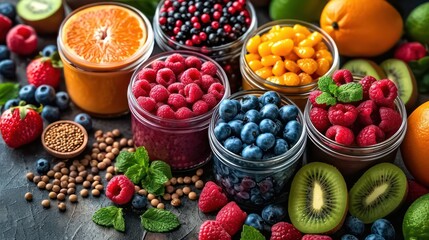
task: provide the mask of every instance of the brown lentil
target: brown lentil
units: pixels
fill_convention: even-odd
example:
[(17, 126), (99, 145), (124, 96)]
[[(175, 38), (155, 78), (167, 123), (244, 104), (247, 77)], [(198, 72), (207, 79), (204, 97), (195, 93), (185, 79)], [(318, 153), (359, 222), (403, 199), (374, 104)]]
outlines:
[(86, 170), (85, 166), (81, 165), (80, 164), (77, 168), (78, 172), (81, 172)]
[(157, 204), (156, 208), (161, 209), (165, 209), (165, 207), (164, 203), (161, 202)]
[(159, 204), (159, 200), (156, 198), (155, 198), (150, 201), (150, 202), (153, 207), (155, 207)]
[(150, 202), (151, 201), (157, 197), (153, 194), (149, 193), (147, 196), (147, 198)]
[(195, 183), (199, 180), (199, 176), (195, 175), (193, 175), (191, 179), (193, 183)]
[(191, 177), (187, 176), (185, 178), (184, 176), (183, 182), (186, 184), (190, 184), (192, 182)]
[(61, 123), (52, 126), (46, 131), (44, 140), (49, 148), (62, 153), (75, 151), (77, 149), (83, 144), (84, 135), (81, 129), (77, 126), (73, 124), (67, 123)]
[(63, 212), (66, 211), (66, 204), (64, 202), (60, 202), (59, 204), (58, 202), (58, 209)]
[(103, 136), (103, 131), (102, 130), (98, 130), (94, 133), (94, 137), (97, 137), (95, 138)]
[(41, 180), (46, 183), (49, 183), (49, 179), (50, 180), (48, 176), (44, 175), (45, 176), (42, 176)]
[(96, 166), (91, 168), (91, 173), (94, 174), (98, 174), (99, 172), (99, 170)]
[(85, 198), (88, 197), (89, 193), (90, 192), (86, 189), (82, 189), (80, 192), (80, 195)]
[(100, 153), (98, 154), (97, 155), (97, 160), (102, 161), (104, 158), (105, 154), (101, 153)]
[(34, 174), (35, 173), (29, 172), (26, 174), (26, 176), (29, 181), (33, 181), (34, 177), (35, 177)]
[(77, 160), (73, 160), (72, 165), (76, 167), (80, 166), (80, 164), (79, 160), (75, 159)]
[(178, 177), (177, 180), (178, 185), (179, 184), (183, 184), (184, 182), (184, 178), (182, 177)]
[(111, 137), (108, 137), (105, 139), (105, 143), (109, 145), (112, 145), (114, 141), (115, 140)]
[(89, 174), (88, 173), (85, 169), (84, 171), (79, 172), (79, 176), (83, 177), (81, 178), (87, 178), (85, 177)]
[(109, 152), (104, 156), (107, 158), (111, 160), (114, 160), (115, 158), (115, 154), (111, 152)]
[(105, 177), (107, 181), (110, 181), (113, 177), (112, 173), (106, 173)]
[(177, 199), (181, 198), (180, 197), (177, 193), (173, 193), (172, 195), (171, 193), (171, 198), (174, 199), (176, 198)]
[(163, 198), (163, 199), (167, 201), (171, 200), (171, 194), (167, 193), (164, 193)]
[(104, 189), (103, 185), (99, 184), (95, 186), (95, 190), (96, 189), (100, 191), (102, 191)]
[(32, 201), (33, 197), (32, 193), (28, 192), (25, 194), (25, 199), (28, 201)]
[(45, 189), (49, 191), (51, 191), (53, 187), (53, 184), (52, 183), (48, 183), (47, 185), (46, 183)]
[(112, 152), (114, 155), (118, 155), (120, 151), (119, 150), (119, 149), (114, 147), (112, 150)]
[(92, 182), (93, 181), (93, 177), (95, 177), (91, 174), (88, 174), (87, 178), (86, 176), (86, 180)]
[(58, 179), (54, 179), (52, 182), (53, 185), (60, 185), (61, 181)]
[(52, 199), (56, 199), (57, 197), (57, 193), (53, 192), (50, 192), (49, 194), (49, 198)]
[(47, 173), (47, 176), (51, 178), (54, 177), (55, 171), (51, 170), (50, 169)]
[(96, 167), (98, 164), (98, 160), (91, 160), (90, 163), (91, 168), (92, 167)]
[(95, 181), (92, 183), (92, 187), (95, 188), (96, 184), (97, 185), (101, 183), (99, 181)]
[(199, 181), (195, 182), (195, 187), (198, 189), (202, 189), (204, 186), (204, 182), (201, 180), (197, 180)]
[(91, 183), (88, 181), (84, 181), (82, 185), (83, 185), (84, 188), (90, 188), (91, 187)]
[[(112, 146), (107, 146), (105, 150), (107, 153), (111, 153), (111, 152), (113, 148)], [(106, 153), (106, 155), (107, 155), (107, 154)]]
[(177, 183), (177, 178), (176, 177), (172, 177), (170, 180), (171, 185), (176, 185)]
[(146, 189), (142, 189), (138, 191), (138, 194), (144, 196), (146, 196), (148, 194)]
[(91, 160), (91, 158), (89, 154), (87, 154), (83, 157), (85, 158), (81, 160), (81, 164), (82, 162), (82, 161), (86, 159), (87, 160)]
[(70, 174), (69, 173), (69, 169), (64, 167), (65, 168), (62, 168), (60, 172), (64, 175)]
[(134, 147), (134, 141), (132, 139), (128, 139), (127, 141), (127, 145), (130, 147)]
[(93, 189), (91, 192), (94, 197), (96, 197), (100, 196), (100, 191), (96, 189)]
[(67, 182), (69, 177), (67, 175), (63, 175), (60, 179), (61, 182)]
[(113, 137), (113, 133), (109, 131), (104, 134), (104, 135), (106, 138), (111, 137), (109, 138)]
[(95, 175), (93, 179), (95, 180), (93, 181), (97, 181), (101, 182), (101, 176), (97, 175)]
[(68, 180), (69, 183), (76, 183), (76, 182), (75, 178), (71, 177), (69, 177)]
[[(120, 145), (118, 141), (115, 141), (112, 145), (113, 148), (119, 149), (120, 147)], [(112, 150), (113, 152), (113, 149)]]
[(169, 193), (173, 193), (175, 189), (174, 188), (172, 185), (170, 185), (166, 187), (166, 191)]
[(200, 177), (203, 175), (203, 169), (200, 168), (196, 170), (196, 175)]
[(77, 195), (73, 194), (72, 193), (69, 197), (69, 201), (73, 203), (77, 202), (78, 200), (78, 199)]
[(71, 177), (76, 178), (74, 177), (78, 176), (78, 172), (74, 170), (70, 172), (69, 177)]
[(191, 192), (191, 188), (187, 186), (182, 189), (183, 194), (187, 195)]
[(76, 188), (76, 184), (74, 183), (68, 183), (68, 186), (66, 187), (71, 188)]
[(136, 192), (137, 192), (141, 189), (140, 186), (136, 185), (134, 185), (135, 191)]
[(192, 191), (192, 193), (191, 191), (188, 195), (188, 198), (191, 200), (196, 200), (197, 198), (197, 194), (196, 193)]
[(99, 148), (100, 149), (96, 148), (92, 150), (98, 150), (99, 153), (101, 149), (102, 151), (106, 149), (107, 145), (105, 142), (103, 142), (99, 144)]
[(97, 137), (96, 140), (98, 143), (101, 143), (105, 141), (105, 138), (101, 136), (99, 137)]
[(61, 169), (61, 168), (65, 167), (65, 163), (63, 162), (59, 162), (55, 165), (54, 165), (53, 169), (55, 172), (59, 172)]
[(44, 201), (43, 199), (41, 203), (44, 208), (49, 208), (50, 206), (50, 200), (45, 199)]
[(54, 175), (55, 180), (56, 179), (60, 179), (62, 176), (63, 175), (59, 172), (56, 172)]
[(61, 186), (63, 188), (67, 188), (68, 184), (68, 182), (66, 181), (61, 181), (60, 187)]
[(53, 185), (52, 190), (53, 191), (56, 193), (59, 193), (61, 188), (59, 188), (61, 187), (57, 185)]
[(61, 201), (65, 200), (65, 194), (64, 193), (61, 193), (57, 194), (57, 198), (60, 202)]
[(60, 190), (60, 193), (67, 194), (67, 190), (69, 189), (63, 188)]
[(79, 184), (83, 182), (83, 177), (79, 176), (78, 175), (75, 179), (75, 182)]
[(118, 137), (122, 134), (121, 133), (119, 129), (114, 129), (113, 128), (112, 133), (114, 137)]
[(68, 195), (73, 194), (77, 191), (76, 190), (75, 188), (69, 188), (68, 187), (67, 192)]
[(96, 160), (97, 158), (97, 153), (92, 153), (91, 155), (91, 159)]
[(44, 189), (46, 187), (46, 183), (44, 181), (40, 181), (39, 183), (38, 181), (37, 187), (40, 189)]
[(183, 196), (184, 193), (182, 189), (178, 188), (179, 189), (176, 189), (175, 193), (178, 194), (179, 197)]
[(33, 181), (33, 182), (37, 184), (37, 183), (41, 181), (41, 177), (39, 176), (34, 176)]
[(114, 172), (114, 167), (113, 166), (109, 166), (106, 170), (107, 173), (112, 173), (112, 175), (115, 171)]
[(177, 207), (181, 205), (181, 200), (178, 198), (173, 198), (171, 201), (171, 205), (175, 207)]
[(86, 167), (87, 165), (88, 167), (89, 162), (91, 159), (89, 155), (88, 154), (89, 158), (90, 159), (85, 158), (81, 160), (80, 161), (81, 164)]
[(102, 162), (103, 163), (106, 165), (106, 168), (111, 165), (112, 161), (112, 160), (108, 158), (104, 158)]
[(124, 147), (127, 146), (127, 139), (125, 138), (121, 138), (119, 142), (120, 146), (120, 147)]

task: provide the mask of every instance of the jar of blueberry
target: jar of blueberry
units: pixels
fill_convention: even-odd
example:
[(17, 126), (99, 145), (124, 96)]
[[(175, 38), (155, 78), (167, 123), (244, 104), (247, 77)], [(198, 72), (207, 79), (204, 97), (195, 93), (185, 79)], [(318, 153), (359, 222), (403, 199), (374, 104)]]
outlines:
[(291, 179), (301, 164), (306, 144), (306, 128), (303, 121), (303, 115), (297, 106), (286, 97), (273, 91), (251, 90), (238, 92), (220, 103), (218, 109), (214, 112), (209, 128), (209, 134), (210, 146), (213, 152), (215, 178), (232, 200), (247, 208), (262, 207), (272, 202), (280, 200), (284, 197)]
[(236, 92), (241, 86), (241, 78), (239, 68), (239, 59), (241, 48), (245, 38), (255, 30), (257, 26), (257, 20), (254, 8), (250, 2), (246, 0), (230, 1), (206, 0), (183, 1), (179, 0), (164, 0), (159, 3), (154, 17), (153, 24), (156, 42), (161, 49), (165, 51), (177, 50), (182, 49), (201, 53), (210, 57), (219, 63), (225, 71), (229, 79), (232, 92)]

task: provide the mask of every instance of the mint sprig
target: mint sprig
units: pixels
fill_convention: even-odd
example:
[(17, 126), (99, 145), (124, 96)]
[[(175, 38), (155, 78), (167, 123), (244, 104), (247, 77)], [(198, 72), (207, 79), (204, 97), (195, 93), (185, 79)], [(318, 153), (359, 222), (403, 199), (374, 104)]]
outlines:
[(19, 90), (19, 84), (6, 82), (7, 83), (0, 83), (0, 109), (8, 100), (19, 97), (18, 96)]
[(337, 101), (347, 103), (359, 101), (363, 99), (363, 89), (361, 84), (353, 82), (348, 83), (337, 86), (333, 79), (326, 76), (319, 79), (318, 84), (319, 89), (323, 92), (316, 99), (316, 103), (321, 104), (332, 105), (336, 105)]
[(265, 237), (255, 228), (251, 226), (247, 225), (243, 225), (243, 228), (241, 234), (240, 240), (265, 240)]
[(123, 172), (134, 184), (141, 184), (148, 192), (156, 195), (160, 195), (164, 194), (164, 185), (172, 176), (170, 167), (167, 163), (158, 160), (150, 162), (149, 156), (146, 149), (143, 147), (138, 147), (134, 153), (132, 153), (125, 151), (120, 152), (116, 160), (116, 164), (115, 165), (119, 172)]
[(145, 213), (141, 215), (141, 224), (144, 229), (151, 232), (160, 232), (158, 233), (166, 232), (170, 231), (180, 226), (180, 222), (177, 217), (177, 216), (170, 212), (171, 211), (161, 209), (153, 208), (149, 208)]
[(119, 208), (115, 206), (109, 206), (107, 207), (101, 208), (95, 212), (93, 216), (92, 217), (92, 221), (97, 224), (102, 226), (109, 227), (114, 227), (115, 230), (123, 232), (125, 231), (125, 221), (123, 217), (123, 215), (122, 208)]

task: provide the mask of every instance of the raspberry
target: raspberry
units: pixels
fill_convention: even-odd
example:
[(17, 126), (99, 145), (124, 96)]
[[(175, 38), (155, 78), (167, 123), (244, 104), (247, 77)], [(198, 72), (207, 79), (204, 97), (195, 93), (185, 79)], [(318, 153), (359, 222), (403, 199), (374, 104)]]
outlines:
[(212, 76), (205, 74), (206, 75), (202, 75), (201, 80), (201, 86), (204, 91), (207, 91), (212, 84), (216, 82)]
[(328, 117), (328, 111), (322, 108), (314, 107), (310, 110), (310, 119), (315, 128), (320, 132), (323, 133), (328, 129), (331, 124)]
[(194, 83), (192, 83), (185, 86), (184, 90), (186, 98), (186, 101), (189, 103), (194, 103), (202, 97), (204, 93), (198, 85)]
[(358, 111), (357, 122), (363, 126), (365, 126), (373, 124), (377, 125), (380, 120), (379, 117), (378, 108), (374, 101), (372, 100), (366, 100), (358, 105), (357, 110)]
[(313, 90), (315, 91), (311, 91), (309, 95), (309, 99), (313, 107), (316, 107), (326, 109), (327, 107), (327, 105), (325, 104), (319, 104), (316, 102), (316, 98), (321, 94), (322, 94), (322, 91), (318, 90)]
[(343, 126), (338, 125), (334, 125), (330, 127), (329, 127), (326, 132), (325, 135), (326, 137), (339, 143), (347, 146), (352, 144), (354, 140), (354, 135), (351, 129), (348, 128)]
[(137, 98), (141, 96), (148, 96), (151, 90), (151, 88), (150, 83), (146, 80), (139, 80), (135, 82), (132, 87), (132, 91), (133, 95)]
[[(34, 28), (28, 25), (22, 24), (17, 24), (8, 31), (6, 36), (6, 40), (7, 46), (10, 51), (19, 55), (30, 55), (36, 51), (37, 49), (38, 37), (36, 32)], [(4, 23), (2, 21), (2, 26)]]
[(385, 135), (384, 133), (378, 126), (374, 125), (368, 125), (361, 130), (356, 137), (356, 141), (358, 145), (362, 147), (367, 146), (373, 145), (377, 143), (381, 142), (385, 140)]
[(224, 86), (220, 83), (213, 83), (209, 88), (207, 91), (207, 93), (211, 93), (218, 101), (220, 101), (224, 95), (225, 91), (225, 90)]
[(182, 95), (184, 95), (184, 91), (185, 85), (183, 83), (179, 82), (176, 82), (172, 84), (167, 87), (167, 90), (171, 93), (178, 93)]
[(200, 227), (200, 229), (198, 237), (199, 240), (231, 240), (231, 236), (223, 229), (220, 223), (214, 220), (206, 220)]
[(156, 78), (156, 76), (157, 72), (153, 69), (149, 68), (143, 68), (137, 75), (137, 79), (140, 80), (145, 80), (151, 83), (155, 82)]
[(170, 106), (175, 108), (176, 109), (180, 109), (178, 108), (184, 107), (188, 104), (187, 103), (184, 96), (180, 94), (174, 93), (169, 95), (167, 102)]
[(177, 75), (184, 71), (185, 67), (185, 60), (182, 55), (178, 54), (171, 54), (165, 61), (165, 66), (170, 69)]
[(204, 101), (203, 100), (199, 100), (195, 102), (192, 107), (192, 111), (193, 111), (195, 115), (201, 115), (207, 112), (208, 112), (209, 108), (208, 104)]
[(174, 73), (171, 69), (167, 68), (162, 68), (164, 69), (160, 69), (156, 74), (156, 82), (166, 87), (167, 87), (172, 84), (176, 81), (176, 78)]
[(378, 126), (379, 126), (381, 130), (385, 133), (387, 137), (389, 137), (395, 133), (400, 127), (402, 123), (402, 118), (400, 114), (396, 111), (393, 109), (385, 107), (380, 107), (379, 112), (381, 120)]
[(171, 108), (169, 105), (163, 104), (165, 105), (162, 105), (157, 108), (156, 115), (161, 118), (170, 119), (175, 119), (175, 113)]
[(406, 199), (406, 202), (409, 204), (413, 203), (415, 200), (421, 196), (429, 193), (429, 189), (415, 181), (410, 179), (408, 179), (408, 191)]
[(157, 61), (159, 60), (155, 61), (151, 64), (152, 69), (156, 72), (163, 68), (165, 68), (165, 62), (161, 61)]
[(210, 93), (208, 93), (202, 96), (202, 100), (206, 102), (211, 110), (213, 108), (217, 105), (218, 102), (214, 95)]
[(151, 97), (157, 102), (163, 102), (167, 101), (168, 98), (170, 94), (166, 88), (164, 86), (160, 85), (156, 85), (150, 90), (149, 95)]
[(198, 205), (199, 209), (204, 213), (212, 212), (220, 209), (228, 203), (228, 200), (225, 194), (225, 193), (222, 192), (222, 188), (214, 183), (213, 181), (207, 181), (205, 185), (200, 194)]
[(383, 79), (378, 81), (377, 81), (372, 84), (369, 90), (369, 98), (375, 101), (376, 104), (380, 106), (391, 107), (393, 107), (395, 98), (397, 97), (398, 91), (397, 87), (396, 86), (391, 80), (387, 79)]
[(301, 240), (332, 240), (332, 238), (328, 236), (324, 235), (313, 235), (307, 234), (303, 236)]
[(364, 76), (360, 81), (361, 86), (362, 84), (363, 92), (363, 98), (364, 100), (369, 99), (369, 90), (372, 84), (376, 81), (377, 81), (374, 77), (370, 76)]
[(180, 79), (180, 82), (186, 85), (193, 83), (197, 81), (200, 82), (201, 80), (201, 75), (200, 71), (195, 68), (192, 68), (185, 70), (182, 75), (181, 73)]
[(282, 240), (286, 239), (291, 240), (300, 240), (302, 236), (301, 232), (295, 228), (292, 224), (285, 222), (278, 222), (271, 227), (271, 236), (270, 240)]
[(222, 208), (218, 213), (216, 217), (216, 221), (219, 222), (226, 232), (232, 236), (236, 234), (242, 227), (247, 217), (247, 213), (241, 210), (239, 206), (233, 201), (231, 201)]
[(185, 59), (185, 64), (186, 68), (197, 68), (195, 69), (200, 70), (202, 65), (202, 64), (201, 60), (197, 57), (193, 56), (190, 56)]
[(110, 200), (116, 204), (122, 205), (127, 203), (132, 199), (135, 190), (134, 185), (125, 175), (115, 175), (108, 183), (106, 189), (106, 195)]
[(139, 105), (140, 106), (144, 109), (149, 112), (152, 112), (156, 107), (156, 103), (154, 99), (150, 97), (146, 97), (142, 96), (137, 98), (137, 101)]
[(209, 61), (202, 63), (201, 70), (202, 74), (207, 74), (213, 76), (213, 77), (216, 76), (217, 70), (217, 68), (215, 64)]
[(176, 119), (186, 119), (191, 118), (195, 116), (193, 112), (187, 107), (182, 107), (176, 110), (175, 115)]
[(333, 75), (332, 77), (335, 82), (336, 82), (337, 86), (351, 82), (353, 82), (353, 76), (351, 72), (349, 70), (345, 69), (340, 69), (342, 70), (336, 70)]
[(355, 106), (354, 106), (350, 104), (337, 104), (335, 105), (330, 107), (328, 111), (328, 118), (332, 125), (351, 126), (357, 118), (358, 112)]

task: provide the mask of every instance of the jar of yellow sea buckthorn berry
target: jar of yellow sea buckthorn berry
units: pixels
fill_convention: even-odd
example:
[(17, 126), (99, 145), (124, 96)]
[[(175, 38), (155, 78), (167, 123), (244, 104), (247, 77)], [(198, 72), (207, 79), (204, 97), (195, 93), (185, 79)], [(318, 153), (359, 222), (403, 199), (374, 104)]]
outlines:
[(309, 95), (311, 91), (317, 88), (317, 81), (321, 76), (330, 75), (339, 68), (339, 53), (334, 41), (328, 34), (318, 27), (310, 23), (297, 20), (281, 20), (270, 22), (258, 28), (255, 33), (249, 36), (245, 39), (240, 58), (240, 70), (243, 77), (242, 82), (243, 90), (256, 89), (274, 90), (285, 95), (303, 110)]

